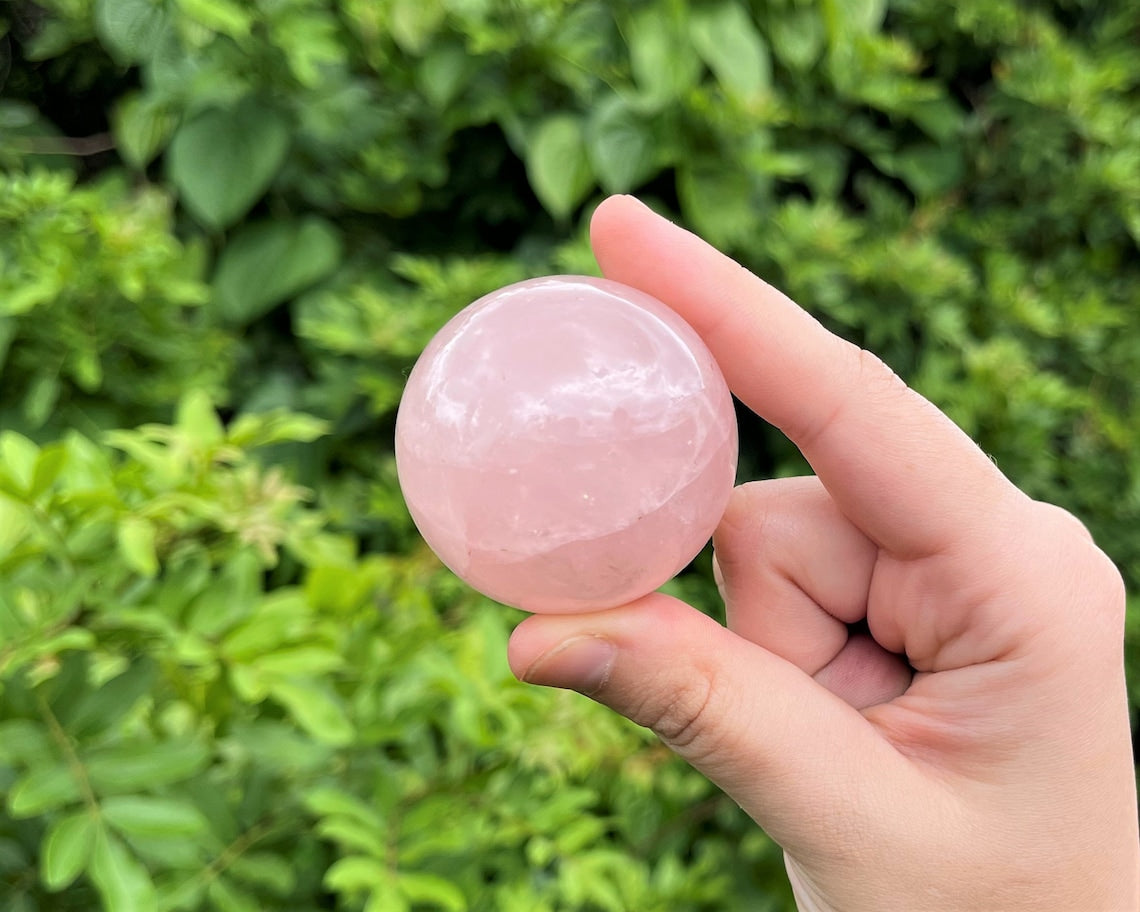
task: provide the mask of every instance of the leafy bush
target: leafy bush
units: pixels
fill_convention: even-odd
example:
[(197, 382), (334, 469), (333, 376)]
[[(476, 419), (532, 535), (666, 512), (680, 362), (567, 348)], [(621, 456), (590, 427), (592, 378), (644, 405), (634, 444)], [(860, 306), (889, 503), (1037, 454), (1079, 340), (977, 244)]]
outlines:
[[(634, 727), (573, 696), (517, 686), (502, 655), (514, 613), (470, 594), (423, 551), (397, 491), (391, 453), (392, 418), (407, 369), (436, 327), (475, 296), (529, 274), (592, 271), (584, 220), (602, 193), (635, 191), (780, 285), (850, 338), (872, 348), (958, 420), (1020, 486), (1078, 512), (1121, 566), (1133, 592), (1140, 583), (1140, 317), (1135, 306), (1140, 280), (1140, 11), (1124, 0), (964, 0), (951, 6), (910, 0), (510, 0), (13, 0), (0, 17), (0, 497), (0, 892), (6, 909), (686, 910), (790, 908), (778, 851), (733, 806)], [(742, 415), (742, 478), (802, 472), (799, 455), (758, 420)], [(717, 611), (706, 557), (671, 586), (696, 604)], [(1132, 604), (1128, 661), (1140, 673), (1140, 605)]]

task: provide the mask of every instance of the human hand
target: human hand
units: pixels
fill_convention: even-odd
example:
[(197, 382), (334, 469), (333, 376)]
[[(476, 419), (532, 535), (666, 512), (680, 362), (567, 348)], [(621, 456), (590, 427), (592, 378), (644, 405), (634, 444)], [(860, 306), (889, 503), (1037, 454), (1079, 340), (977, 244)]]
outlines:
[(726, 791), (783, 847), (796, 899), (803, 910), (1140, 910), (1140, 841), (1122, 655), (1124, 595), (1120, 574), (1074, 517), (1022, 494), (952, 422), (871, 356), (833, 335), (791, 301), (704, 243), (626, 196), (604, 202), (592, 220), (593, 249), (606, 276), (651, 293), (683, 315), (708, 343), (736, 396), (798, 445), (817, 476), (757, 482), (737, 488), (714, 541), (728, 629), (675, 599), (657, 593), (608, 612), (527, 618), (512, 635), (508, 656), (515, 673), (529, 682), (576, 689), (648, 728)]

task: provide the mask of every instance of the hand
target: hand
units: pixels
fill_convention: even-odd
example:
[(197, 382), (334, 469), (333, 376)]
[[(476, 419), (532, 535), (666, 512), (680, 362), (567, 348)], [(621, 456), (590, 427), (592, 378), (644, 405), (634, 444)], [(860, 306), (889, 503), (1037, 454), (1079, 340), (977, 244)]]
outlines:
[(782, 846), (797, 902), (804, 910), (1140, 910), (1140, 840), (1122, 657), (1124, 594), (1120, 575), (1074, 516), (1020, 493), (952, 422), (874, 357), (831, 334), (787, 298), (696, 238), (626, 196), (604, 202), (592, 220), (593, 249), (606, 276), (651, 293), (681, 313), (706, 340), (738, 398), (796, 442), (817, 476), (739, 486), (713, 541), (728, 627), (661, 593), (607, 612), (527, 618), (515, 631), (508, 650), (511, 666), (524, 681), (579, 690), (645, 726), (725, 790)]

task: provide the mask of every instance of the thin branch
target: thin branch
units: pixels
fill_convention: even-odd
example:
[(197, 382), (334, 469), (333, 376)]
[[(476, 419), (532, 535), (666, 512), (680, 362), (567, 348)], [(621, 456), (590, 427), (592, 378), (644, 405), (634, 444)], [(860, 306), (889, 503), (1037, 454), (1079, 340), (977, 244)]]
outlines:
[(79, 157), (92, 156), (115, 150), (116, 146), (113, 136), (109, 133), (105, 132), (85, 137), (53, 137), (47, 136), (18, 138), (14, 143), (22, 153), (37, 155), (65, 155)]

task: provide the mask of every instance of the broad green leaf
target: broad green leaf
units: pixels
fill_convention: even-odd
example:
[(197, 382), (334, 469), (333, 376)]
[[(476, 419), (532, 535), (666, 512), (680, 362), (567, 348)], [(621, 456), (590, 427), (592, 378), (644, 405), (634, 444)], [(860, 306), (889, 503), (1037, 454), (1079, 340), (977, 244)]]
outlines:
[(129, 516), (120, 521), (117, 527), (117, 541), (119, 553), (128, 566), (144, 577), (152, 578), (158, 573), (159, 565), (156, 550), (156, 526), (145, 517)]
[(201, 812), (192, 804), (186, 800), (139, 795), (125, 795), (105, 799), (101, 805), (102, 816), (111, 826), (125, 835), (144, 839), (150, 837), (167, 837), (193, 835), (206, 829), (207, 823)]
[(565, 218), (584, 197), (593, 183), (581, 121), (575, 116), (564, 114), (551, 116), (540, 124), (530, 139), (527, 151), (527, 171), (532, 188), (546, 209), (557, 218)]
[(285, 120), (268, 106), (250, 100), (233, 109), (210, 109), (181, 126), (175, 135), (168, 153), (170, 176), (184, 203), (194, 216), (209, 228), (222, 229), (245, 215), (269, 187), (284, 161), (290, 142), (288, 126)]
[(650, 125), (617, 96), (612, 96), (595, 107), (587, 125), (587, 138), (590, 163), (602, 186), (609, 193), (629, 192), (652, 175), (659, 163), (658, 142)]
[(315, 831), (323, 838), (338, 843), (342, 848), (362, 852), (378, 857), (383, 857), (387, 851), (387, 842), (383, 830), (377, 827), (367, 825), (356, 819), (340, 815), (322, 820), (316, 825)]
[[(22, 542), (27, 534), (33, 528), (30, 513), (31, 507), (27, 507), (0, 493), (0, 561), (3, 561), (6, 556)], [(0, 746), (0, 754), (4, 748)]]
[(123, 744), (94, 751), (87, 760), (87, 774), (98, 792), (109, 794), (134, 793), (142, 790), (183, 780), (201, 770), (209, 760), (209, 754), (204, 746), (196, 742), (171, 742)]
[(242, 38), (249, 34), (253, 21), (250, 9), (244, 6), (237, 0), (176, 0), (177, 5), (186, 18), (216, 32), (228, 35), (234, 38)]
[(91, 878), (102, 899), (104, 909), (110, 912), (156, 912), (157, 900), (153, 884), (146, 869), (116, 836), (99, 827), (95, 834), (93, 851), (88, 870)]
[(446, 44), (434, 44), (427, 52), (420, 62), (416, 70), (417, 82), (428, 99), (437, 109), (443, 109), (453, 101), (465, 85), (465, 77), (470, 73), (472, 66), (472, 59), (460, 45)]
[(201, 390), (192, 390), (183, 395), (178, 404), (176, 419), (176, 427), (181, 431), (200, 449), (206, 450), (221, 443), (225, 436), (225, 429), (208, 394)]
[[(0, 722), (0, 764), (12, 766), (19, 765), (33, 767), (41, 765), (53, 755), (54, 749), (49, 733), (43, 724), (29, 719), (12, 719)], [(0, 523), (3, 523), (3, 513), (0, 509)], [(0, 498), (0, 506), (4, 502)]]
[(444, 4), (439, 0), (391, 0), (389, 16), (389, 24), (393, 38), (400, 47), (409, 54), (418, 55), (424, 51), (428, 44), (429, 39), (442, 22), (445, 14)]
[(113, 110), (112, 123), (117, 149), (127, 164), (136, 169), (145, 168), (168, 142), (177, 124), (177, 118), (164, 106), (155, 100), (141, 93), (132, 93), (121, 98)]
[(93, 849), (96, 831), (95, 821), (88, 810), (60, 818), (49, 827), (41, 844), (41, 859), (40, 876), (45, 887), (52, 892), (61, 890), (70, 885), (87, 864)]
[(371, 890), (382, 886), (390, 880), (388, 870), (384, 862), (376, 858), (354, 855), (338, 859), (326, 872), (323, 882), (326, 888), (338, 892), (351, 894)]
[(625, 30), (629, 45), (630, 59), (634, 77), (645, 103), (652, 108), (657, 108), (678, 98), (694, 86), (700, 77), (701, 64), (687, 33), (688, 24), (677, 21), (660, 7), (652, 6), (641, 10), (630, 20)]
[(325, 673), (344, 667), (344, 657), (330, 649), (313, 646), (299, 646), (268, 653), (254, 659), (252, 663), (260, 673), (287, 676)]
[(12, 431), (0, 432), (0, 469), (14, 481), (20, 493), (27, 494), (31, 489), (40, 452), (39, 448), (30, 439)]
[(718, 247), (727, 248), (746, 242), (755, 235), (763, 215), (759, 198), (759, 175), (734, 168), (695, 161), (678, 171), (677, 189), (686, 217), (691, 220), (694, 229)]
[(107, 730), (129, 713), (142, 698), (151, 693), (158, 671), (155, 661), (147, 656), (140, 656), (131, 662), (126, 670), (104, 682), (98, 689), (88, 691), (66, 714), (60, 713), (60, 721), (72, 737), (82, 737)]
[[(188, 608), (187, 626), (193, 631), (205, 637), (214, 637), (250, 618), (248, 624), (256, 625), (262, 622), (267, 612), (262, 607), (252, 619), (250, 616), (262, 595), (262, 580), (263, 568), (256, 554), (251, 551), (241, 551), (228, 560), (216, 575), (214, 584), (204, 589)], [(279, 621), (279, 627), (285, 627), (299, 613), (303, 616), (307, 611), (298, 599), (289, 619)], [(261, 644), (256, 634), (252, 639), (252, 649)]]
[(96, 0), (94, 11), (95, 31), (103, 45), (122, 63), (138, 63), (148, 59), (167, 23), (165, 4), (162, 0)]
[(310, 442), (328, 434), (330, 430), (329, 422), (307, 414), (276, 410), (271, 412), (241, 415), (234, 419), (228, 431), (227, 440), (234, 445), (249, 449), (284, 442)]
[(66, 467), (69, 457), (68, 450), (64, 444), (56, 443), (42, 447), (34, 468), (33, 475), (28, 491), (31, 499), (39, 498), (43, 494), (54, 484)]
[(229, 323), (240, 326), (253, 322), (276, 306), (332, 273), (341, 262), (342, 248), (338, 231), (325, 220), (311, 216), (303, 219), (266, 221), (245, 226), (233, 237), (223, 250), (214, 279), (215, 301), (219, 314)]
[(445, 912), (465, 912), (468, 905), (463, 893), (454, 883), (434, 875), (412, 871), (402, 871), (398, 874), (397, 885), (399, 890), (411, 903), (425, 905), (431, 908), (445, 910)]
[(223, 877), (216, 877), (210, 882), (207, 893), (211, 903), (211, 908), (217, 912), (263, 912), (263, 908), (254, 898), (243, 892)]
[(384, 832), (384, 822), (374, 808), (365, 803), (351, 793), (329, 786), (313, 788), (305, 794), (304, 803), (314, 814), (325, 816), (342, 816), (357, 820), (367, 827), (377, 832)]
[(740, 4), (731, 0), (725, 0), (717, 5), (694, 10), (691, 22), (691, 33), (694, 47), (727, 93), (743, 102), (754, 101), (769, 89), (771, 81), (771, 62), (767, 48), (751, 17)]
[(802, 71), (808, 69), (816, 63), (826, 44), (826, 33), (823, 22), (817, 9), (809, 7), (800, 9), (793, 9), (773, 13), (769, 25), (769, 35), (773, 51), (790, 68)]
[(13, 817), (20, 818), (36, 816), (47, 811), (63, 807), (80, 799), (82, 793), (78, 783), (68, 765), (60, 764), (35, 768), (17, 781), (8, 794), (8, 810)]
[(247, 852), (232, 861), (228, 869), (233, 878), (248, 884), (264, 888), (280, 896), (287, 896), (293, 892), (297, 881), (297, 871), (285, 857), (269, 852)]
[(312, 679), (300, 679), (286, 680), (273, 680), (269, 685), (270, 695), (284, 706), (302, 727), (315, 738), (325, 743), (341, 746), (351, 743), (355, 735), (354, 729), (341, 700), (326, 684)]

